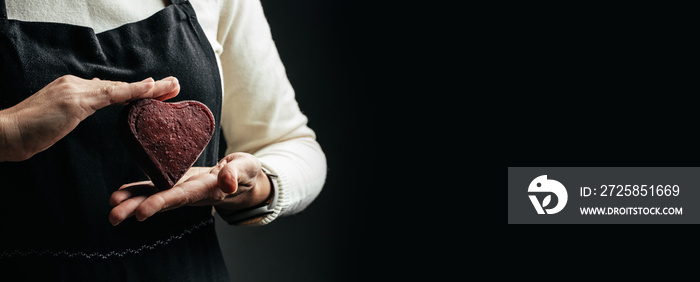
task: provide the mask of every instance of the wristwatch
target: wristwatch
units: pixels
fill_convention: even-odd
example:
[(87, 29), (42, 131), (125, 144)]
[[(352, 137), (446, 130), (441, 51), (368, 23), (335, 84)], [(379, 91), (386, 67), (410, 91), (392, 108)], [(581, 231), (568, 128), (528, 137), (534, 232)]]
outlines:
[(260, 220), (265, 216), (273, 213), (276, 206), (279, 194), (277, 180), (278, 176), (263, 167), (262, 170), (267, 176), (272, 186), (271, 189), (272, 197), (262, 204), (241, 210), (234, 211), (229, 213), (223, 213), (217, 210), (222, 218), (231, 225), (244, 224), (249, 224), (254, 223)]

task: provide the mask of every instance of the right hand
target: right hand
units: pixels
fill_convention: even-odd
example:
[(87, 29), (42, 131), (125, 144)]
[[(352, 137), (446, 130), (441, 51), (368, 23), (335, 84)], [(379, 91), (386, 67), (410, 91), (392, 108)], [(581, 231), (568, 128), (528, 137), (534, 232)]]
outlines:
[(149, 78), (139, 82), (129, 83), (96, 79), (88, 80), (70, 75), (65, 75), (55, 80), (31, 96), (13, 107), (0, 111), (0, 161), (20, 161), (28, 159), (34, 155), (47, 149), (69, 133), (82, 121), (99, 109), (112, 105), (119, 104), (143, 98), (154, 98), (162, 101), (176, 96), (180, 90), (179, 81), (173, 77), (168, 77), (158, 81)]

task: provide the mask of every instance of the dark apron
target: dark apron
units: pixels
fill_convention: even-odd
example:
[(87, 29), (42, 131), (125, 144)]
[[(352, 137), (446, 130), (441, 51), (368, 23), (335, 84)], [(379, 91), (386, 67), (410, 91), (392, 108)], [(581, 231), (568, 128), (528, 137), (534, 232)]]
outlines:
[[(108, 221), (110, 195), (123, 184), (147, 179), (117, 137), (116, 122), (123, 106), (110, 106), (96, 112), (55, 145), (23, 162), (0, 162), (0, 267), (5, 275), (16, 273), (21, 277), (64, 275), (68, 280), (123, 281), (149, 280), (188, 281), (192, 279), (207, 281), (229, 280), (215, 234), (211, 207), (186, 207), (157, 214), (141, 223), (131, 218), (114, 227)], [(211, 141), (194, 166), (213, 166), (218, 160), (219, 131), (222, 92), (216, 58), (189, 2), (178, 0), (149, 18), (97, 34), (91, 28), (59, 23), (29, 22), (7, 19), (5, 1), (0, 0), (0, 109), (12, 107), (62, 75), (69, 74), (88, 79), (95, 78), (131, 82), (151, 77), (157, 80), (171, 75), (177, 77), (181, 85), (181, 93), (169, 101), (196, 100), (204, 103), (213, 111), (217, 127)]]

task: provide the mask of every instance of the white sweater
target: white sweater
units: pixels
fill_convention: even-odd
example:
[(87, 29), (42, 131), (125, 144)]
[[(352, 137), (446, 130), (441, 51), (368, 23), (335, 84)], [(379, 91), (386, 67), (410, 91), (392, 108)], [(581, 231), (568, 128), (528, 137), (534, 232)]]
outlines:
[[(227, 153), (238, 152), (248, 152), (259, 158), (264, 167), (278, 175), (278, 204), (274, 213), (255, 223), (266, 224), (279, 216), (299, 212), (309, 205), (320, 192), (326, 177), (326, 158), (315, 138), (315, 134), (307, 125), (307, 118), (301, 112), (295, 99), (295, 95), (273, 41), (270, 30), (259, 0), (190, 0), (197, 14), (197, 18), (215, 51), (222, 79), (223, 100), (221, 124), (228, 147)], [(25, 21), (58, 22), (91, 27), (98, 33), (132, 22), (143, 20), (166, 6), (169, 0), (6, 0), (8, 18)]]

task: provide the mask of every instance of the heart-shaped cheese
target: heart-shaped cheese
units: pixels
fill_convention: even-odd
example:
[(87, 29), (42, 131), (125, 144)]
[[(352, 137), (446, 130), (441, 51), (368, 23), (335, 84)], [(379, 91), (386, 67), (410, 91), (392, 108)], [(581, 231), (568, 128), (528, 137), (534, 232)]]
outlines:
[(197, 101), (184, 101), (171, 103), (163, 102), (153, 99), (143, 99), (132, 102), (123, 109), (120, 117), (119, 124), (122, 140), (130, 153), (135, 157), (141, 168), (159, 190), (171, 189), (194, 163), (212, 138), (215, 128), (215, 123), (213, 115), (207, 106)]

